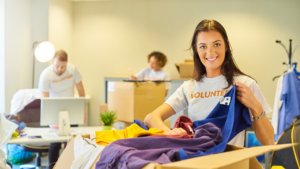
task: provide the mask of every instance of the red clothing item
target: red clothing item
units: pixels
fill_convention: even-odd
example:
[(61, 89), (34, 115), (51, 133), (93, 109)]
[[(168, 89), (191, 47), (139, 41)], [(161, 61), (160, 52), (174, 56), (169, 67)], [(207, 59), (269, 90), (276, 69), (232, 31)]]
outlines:
[(192, 127), (193, 129), (193, 123), (191, 119), (189, 117), (185, 116), (179, 116), (177, 119), (173, 128), (181, 128), (185, 130), (189, 136), (191, 136), (192, 139), (194, 137), (194, 133)]
[(177, 119), (173, 128), (181, 128), (183, 129), (188, 133), (184, 135), (152, 135), (147, 137), (165, 137), (172, 138), (185, 139), (189, 139), (194, 138), (194, 133), (192, 127), (193, 127), (193, 123), (190, 118), (189, 118), (186, 116), (179, 116)]

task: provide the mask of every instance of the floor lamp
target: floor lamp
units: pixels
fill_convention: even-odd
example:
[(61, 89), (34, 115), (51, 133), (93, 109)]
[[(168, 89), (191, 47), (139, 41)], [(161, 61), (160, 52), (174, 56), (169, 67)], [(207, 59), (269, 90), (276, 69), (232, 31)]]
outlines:
[(35, 42), (33, 45), (33, 50), (34, 54), (33, 59), (33, 71), (32, 84), (32, 88), (34, 88), (34, 83), (35, 65), (35, 59), (36, 59), (40, 62), (44, 63), (49, 61), (53, 58), (55, 51), (54, 45), (51, 43), (47, 41), (43, 41), (45, 42)]

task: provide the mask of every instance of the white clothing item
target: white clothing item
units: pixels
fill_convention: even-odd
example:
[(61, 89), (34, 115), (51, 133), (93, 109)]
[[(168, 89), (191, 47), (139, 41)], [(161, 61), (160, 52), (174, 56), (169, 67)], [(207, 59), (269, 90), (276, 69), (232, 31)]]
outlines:
[(52, 97), (74, 97), (74, 84), (81, 82), (82, 78), (79, 72), (76, 67), (72, 64), (67, 62), (67, 66), (65, 72), (61, 75), (60, 76), (56, 74), (52, 65), (48, 67), (41, 73), (39, 81), (39, 90), (43, 92), (49, 92), (49, 96)]
[(279, 114), (279, 110), (282, 104), (282, 100), (280, 100), (280, 96), (282, 89), (283, 79), (284, 75), (283, 76), (282, 74), (278, 80), (276, 90), (274, 102), (272, 118), (272, 123), (274, 130), (274, 134), (277, 134), (278, 130), (278, 124)]
[(90, 132), (90, 140), (94, 143), (96, 144), (96, 132)]
[[(10, 114), (13, 115), (18, 113), (23, 110), (26, 106), (32, 102), (37, 99), (40, 99), (42, 96), (41, 91), (38, 89), (22, 89), (18, 91), (13, 95), (13, 97), (11, 101), (11, 109)], [(44, 146), (48, 146), (51, 144), (49, 143), (29, 143), (27, 145), (37, 146), (39, 147)]]
[(22, 89), (18, 91), (13, 95), (13, 97), (11, 101), (11, 105), (10, 114), (13, 115), (18, 113), (24, 109), (25, 107), (26, 106), (32, 102), (37, 99), (40, 99), (42, 95), (39, 89)]
[[(283, 102), (282, 101), (281, 99), (280, 101), (280, 97), (282, 89), (283, 80), (284, 74), (280, 76), (278, 80), (276, 90), (274, 102), (273, 109), (272, 119), (272, 123), (274, 130), (274, 134), (277, 134), (278, 132), (278, 125), (279, 115), (279, 111)], [(287, 73), (292, 71), (294, 69), (289, 69)]]
[[(170, 77), (168, 73), (162, 70), (162, 69), (158, 71), (154, 71), (150, 68), (144, 68), (144, 69), (140, 71), (140, 72), (135, 75), (135, 78), (136, 76), (138, 80), (150, 80), (165, 81), (163, 80), (167, 81), (170, 81)], [(167, 82), (165, 83), (166, 89), (167, 90), (171, 89), (171, 82)]]
[(83, 138), (82, 139), (81, 135), (77, 135), (74, 140), (74, 156), (75, 158), (73, 162), (72, 163), (71, 169), (90, 169), (98, 156), (102, 151), (104, 148), (104, 146), (98, 145), (90, 140), (91, 139)]
[[(170, 96), (168, 100), (165, 103), (169, 104), (173, 108), (176, 113), (184, 110), (188, 108), (188, 116), (192, 121), (201, 120), (205, 119), (210, 113), (218, 103), (223, 96), (233, 87), (231, 85), (228, 89), (224, 89), (228, 84), (225, 76), (221, 75), (214, 78), (208, 78), (204, 77), (201, 81), (197, 82), (196, 80), (192, 80), (186, 81), (178, 88), (174, 94)], [(260, 102), (265, 112), (268, 113), (272, 112), (272, 110), (269, 106), (264, 97), (257, 84), (254, 80), (249, 77), (243, 75), (234, 77), (234, 81), (238, 81), (245, 84), (250, 87), (252, 91), (255, 96)], [(229, 143), (230, 144), (243, 147), (244, 143), (244, 130), (234, 137)], [(252, 114), (250, 110), (250, 115), (252, 118)]]

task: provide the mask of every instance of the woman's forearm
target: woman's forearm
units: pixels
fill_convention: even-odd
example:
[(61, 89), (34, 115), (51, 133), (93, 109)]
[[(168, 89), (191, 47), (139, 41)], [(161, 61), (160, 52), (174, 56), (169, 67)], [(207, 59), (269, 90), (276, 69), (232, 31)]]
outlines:
[(155, 114), (154, 114), (151, 113), (147, 115), (145, 119), (145, 125), (149, 128), (156, 128), (160, 130), (164, 130), (166, 133), (170, 131), (170, 129), (165, 125), (160, 117)]
[(149, 128), (156, 128), (162, 130), (166, 131), (164, 132), (169, 132), (170, 130), (164, 123), (163, 121), (168, 118), (174, 114), (175, 114), (175, 112), (172, 107), (165, 103), (159, 107), (151, 113), (147, 115), (144, 121), (145, 125)]
[[(273, 145), (275, 141), (274, 140), (274, 131), (273, 127), (270, 122), (268, 118), (266, 116), (264, 117), (253, 121), (253, 128), (256, 136), (259, 142), (263, 145)], [(259, 106), (255, 109), (251, 109), (252, 113), (254, 117), (257, 117), (261, 115), (263, 111), (263, 108)]]

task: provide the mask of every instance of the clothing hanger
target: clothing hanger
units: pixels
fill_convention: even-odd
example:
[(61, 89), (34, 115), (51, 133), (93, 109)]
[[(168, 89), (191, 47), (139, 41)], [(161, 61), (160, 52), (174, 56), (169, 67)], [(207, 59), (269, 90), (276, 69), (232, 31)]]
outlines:
[(293, 62), (292, 65), (293, 67), (294, 65), (294, 69), (292, 70), (297, 71), (296, 69), (297, 67), (297, 62)]
[[(292, 52), (292, 39), (290, 39), (289, 42), (290, 42), (289, 45), (289, 52), (286, 47), (280, 40), (276, 40), (276, 43), (280, 44), (285, 50), (288, 56), (288, 63), (283, 62), (283, 65), (287, 65), (288, 70), (287, 70), (282, 73), (285, 73), (292, 68), (290, 67), (294, 65), (295, 66), (294, 68), (294, 72), (298, 74), (300, 74), (300, 72), (297, 72), (296, 67), (297, 67), (297, 63), (296, 62), (292, 63), (291, 62), (293, 56), (297, 48), (300, 47), (300, 43), (296, 45), (296, 46)], [(282, 75), (277, 75), (279, 76), (275, 76), (273, 79), (273, 81), (277, 78), (278, 78)]]
[(296, 74), (300, 75), (300, 72), (297, 71), (297, 62), (292, 63), (292, 66), (294, 66), (293, 70)]
[[(276, 81), (274, 80), (278, 78), (282, 75), (280, 75), (273, 77), (273, 80), (271, 81)], [(284, 74), (288, 71), (286, 70), (282, 73)], [(283, 65), (287, 65), (284, 61), (283, 64)]]
[[(275, 79), (280, 77), (282, 75), (277, 75), (279, 76), (275, 76), (273, 79), (274, 82), (275, 80)], [(282, 73), (284, 74), (288, 71), (286, 70)]]
[[(297, 66), (297, 62), (293, 62), (292, 65), (293, 67), (294, 65), (294, 67), (293, 71), (299, 74), (300, 72), (297, 72), (297, 68), (296, 70)], [(275, 76), (273, 79), (273, 81), (277, 78), (278, 78), (282, 75), (277, 75), (279, 76)], [(286, 70), (282, 73), (284, 74), (288, 71)], [(283, 62), (283, 66), (284, 65), (287, 63)]]

